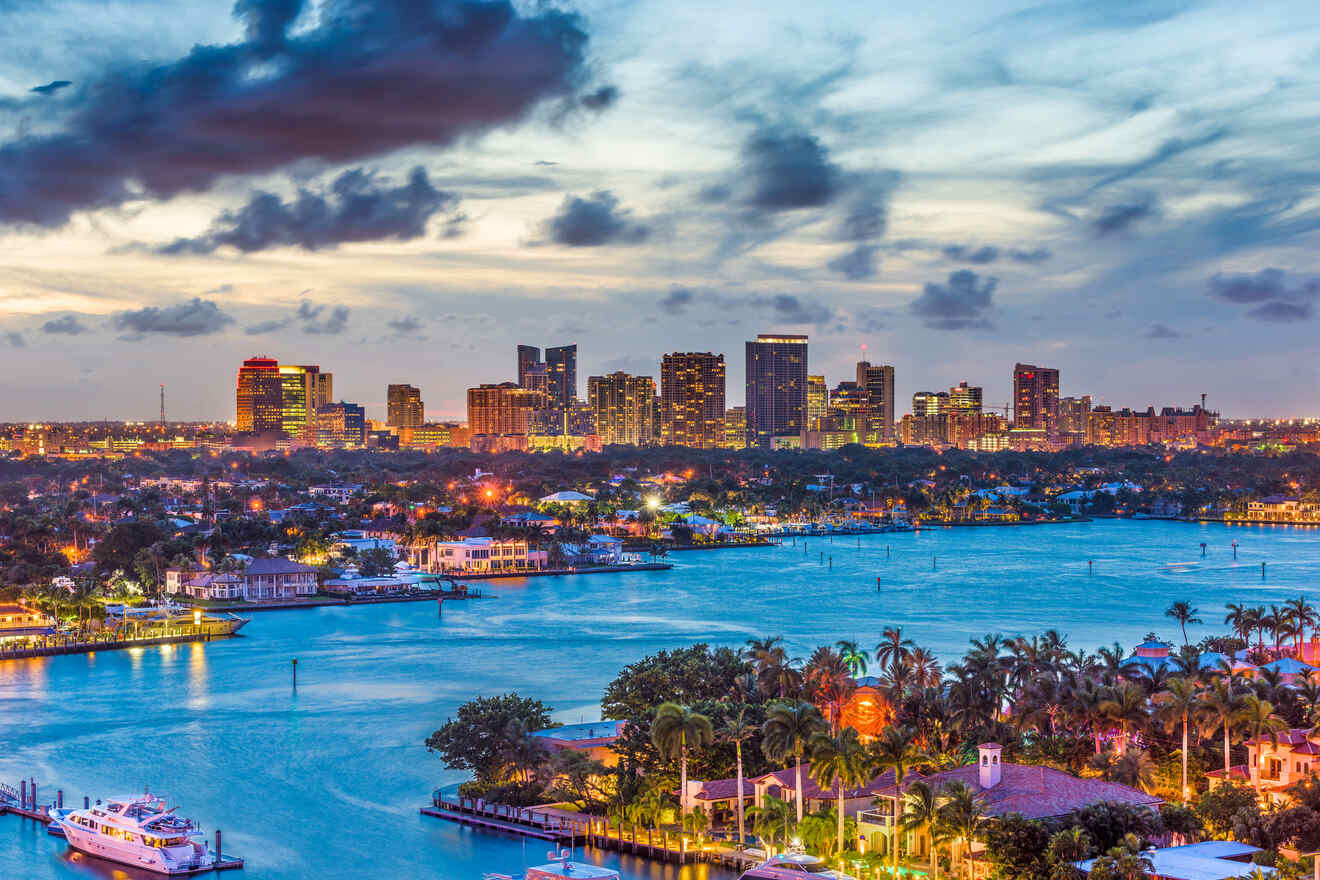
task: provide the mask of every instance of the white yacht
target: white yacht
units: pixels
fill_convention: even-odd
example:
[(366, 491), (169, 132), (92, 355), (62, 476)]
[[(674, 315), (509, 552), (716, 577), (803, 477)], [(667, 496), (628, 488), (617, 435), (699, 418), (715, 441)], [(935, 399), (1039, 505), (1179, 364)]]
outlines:
[(764, 863), (747, 871), (741, 875), (740, 880), (803, 880), (805, 874), (830, 880), (856, 880), (851, 875), (829, 868), (825, 861), (815, 856), (799, 852), (790, 852), (772, 856)]
[(150, 794), (111, 798), (86, 808), (65, 811), (58, 821), (72, 848), (90, 855), (166, 875), (194, 873), (209, 866), (215, 861), (195, 825), (189, 820), (176, 816), (173, 809), (167, 809), (163, 800)]
[(515, 875), (495, 873), (483, 873), (483, 880), (620, 880), (621, 875), (618, 871), (600, 866), (572, 861), (571, 852), (565, 849), (557, 852), (550, 852), (547, 857), (551, 860), (548, 864), (529, 868), (522, 874)]

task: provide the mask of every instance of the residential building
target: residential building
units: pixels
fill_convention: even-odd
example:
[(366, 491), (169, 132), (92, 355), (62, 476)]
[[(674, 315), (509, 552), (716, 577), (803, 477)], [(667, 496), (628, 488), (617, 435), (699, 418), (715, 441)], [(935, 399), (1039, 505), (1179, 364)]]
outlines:
[(948, 407), (951, 411), (979, 413), (983, 411), (983, 389), (979, 386), (969, 386), (966, 381), (962, 381), (956, 386), (950, 388), (948, 394)]
[(359, 483), (344, 484), (316, 485), (307, 487), (308, 495), (312, 497), (332, 499), (340, 503), (344, 503), (354, 495), (362, 491), (363, 485)]
[(56, 619), (40, 611), (15, 603), (0, 603), (0, 643), (54, 633), (56, 626)]
[(577, 400), (577, 345), (564, 346), (545, 349), (545, 363), (548, 376), (548, 386), (547, 391), (552, 405), (567, 408)]
[(617, 765), (618, 757), (613, 746), (622, 738), (626, 725), (624, 721), (607, 720), (566, 725), (531, 732), (530, 736), (536, 737), (552, 752), (568, 750), (582, 752), (589, 758), (599, 761), (610, 767)]
[(387, 423), (390, 427), (402, 429), (420, 427), (424, 422), (424, 404), (421, 398), (419, 389), (409, 384), (388, 384), (387, 389)]
[(364, 408), (360, 405), (342, 402), (321, 406), (317, 412), (317, 445), (330, 448), (361, 447), (365, 445), (366, 437), (366, 420)]
[(944, 392), (918, 391), (913, 394), (911, 414), (917, 418), (921, 418), (938, 415), (950, 409), (950, 395)]
[(725, 438), (724, 447), (731, 449), (747, 449), (746, 410), (744, 406), (728, 408), (725, 414)]
[(540, 357), (541, 353), (538, 347), (527, 345), (517, 345), (517, 382), (519, 386), (526, 388), (530, 387), (527, 382), (527, 374), (542, 364)]
[(496, 539), (488, 537), (467, 537), (456, 540), (444, 540), (437, 538), (422, 539), (407, 547), (408, 560), (411, 567), (433, 573), (479, 573), (501, 571), (535, 570), (546, 567), (546, 551), (532, 550), (525, 539)]
[(252, 559), (242, 570), (227, 572), (192, 569), (166, 571), (166, 589), (192, 598), (215, 601), (245, 601), (252, 602), (285, 600), (314, 595), (317, 591), (316, 568), (280, 557)]
[(880, 443), (892, 442), (895, 437), (895, 374), (894, 367), (889, 365), (874, 365), (862, 360), (856, 364), (856, 383), (864, 393), (865, 407), (864, 417), (865, 424), (860, 429), (866, 432), (867, 442)]
[(708, 352), (666, 353), (662, 358), (660, 395), (662, 412), (661, 435), (664, 443), (699, 448), (717, 448), (725, 443), (726, 387), (726, 367), (724, 355)]
[[(801, 437), (806, 428), (806, 395), (808, 352), (808, 337), (804, 335), (759, 334), (756, 340), (746, 342), (746, 411), (748, 446), (760, 448), (789, 448), (801, 446)], [(786, 438), (798, 438), (796, 444)]]
[(436, 422), (432, 423), (424, 423), (416, 427), (399, 429), (399, 439), (401, 447), (425, 449), (452, 446), (467, 446), (469, 442), (466, 426), (456, 422)]
[(829, 405), (829, 392), (824, 375), (808, 375), (807, 382), (806, 421), (808, 430), (819, 430), (819, 420), (825, 415)]
[(542, 408), (542, 396), (537, 392), (527, 390), (511, 382), (496, 384), (485, 384), (467, 390), (468, 425), (472, 436), (487, 435), (528, 435), (532, 413)]
[(654, 379), (648, 376), (635, 376), (619, 371), (603, 376), (591, 376), (588, 380), (588, 394), (589, 404), (594, 414), (594, 431), (604, 445), (649, 445), (654, 441), (653, 406), (656, 391)]
[(281, 430), (282, 408), (282, 387), (279, 363), (273, 358), (259, 356), (246, 359), (238, 372), (236, 395), (236, 429), (242, 433), (262, 433)]
[(1062, 441), (1070, 445), (1079, 445), (1086, 442), (1089, 417), (1092, 403), (1091, 395), (1085, 395), (1080, 397), (1065, 397), (1060, 400), (1059, 409), (1059, 431)]
[(1043, 432), (1046, 438), (1052, 440), (1059, 430), (1059, 370), (1019, 362), (1015, 366), (1013, 376), (1014, 398), (1014, 425), (1015, 429)]
[[(1145, 864), (1144, 869), (1146, 876), (1162, 880), (1244, 880), (1251, 878), (1268, 878), (1276, 876), (1278, 869), (1255, 864), (1254, 857), (1263, 851), (1257, 847), (1236, 841), (1209, 840), (1175, 847), (1146, 848), (1140, 855)], [(1074, 864), (1084, 877), (1089, 875), (1096, 859), (1089, 859)]]

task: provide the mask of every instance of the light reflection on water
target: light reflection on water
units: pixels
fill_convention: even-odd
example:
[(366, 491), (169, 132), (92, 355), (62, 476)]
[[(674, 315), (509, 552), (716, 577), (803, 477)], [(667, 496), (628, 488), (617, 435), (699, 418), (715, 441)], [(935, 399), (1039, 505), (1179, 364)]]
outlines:
[[(1213, 624), (1226, 601), (1275, 602), (1307, 592), (1320, 568), (1320, 532), (1160, 523), (1104, 522), (1063, 526), (945, 530), (862, 538), (808, 539), (807, 546), (674, 554), (675, 571), (540, 579), (482, 586), (491, 599), (447, 605), (442, 619), (431, 602), (258, 614), (238, 639), (163, 649), (159, 647), (0, 663), (0, 782), (36, 776), (44, 801), (63, 787), (67, 803), (152, 787), (212, 831), (223, 828), (227, 851), (246, 856), (249, 867), (233, 880), (312, 880), (355, 875), (463, 880), (543, 862), (547, 844), (472, 831), (418, 815), (433, 788), (458, 782), (421, 744), (467, 698), (513, 690), (547, 700), (563, 722), (595, 719), (600, 691), (621, 667), (652, 651), (700, 641), (736, 645), (753, 635), (784, 633), (797, 653), (847, 637), (871, 646), (890, 623), (949, 660), (975, 635), (1060, 629), (1088, 650), (1117, 639), (1130, 648), (1148, 629), (1178, 637), (1163, 611), (1175, 598), (1191, 600)], [(0, 818), (0, 878), (112, 878), (120, 869), (67, 856), (66, 845), (26, 822)], [(693, 867), (684, 870), (608, 855), (630, 880), (717, 880), (728, 875)], [(298, 657), (298, 690), (290, 688), (290, 659)], [(1212, 629), (1189, 627), (1194, 640)]]

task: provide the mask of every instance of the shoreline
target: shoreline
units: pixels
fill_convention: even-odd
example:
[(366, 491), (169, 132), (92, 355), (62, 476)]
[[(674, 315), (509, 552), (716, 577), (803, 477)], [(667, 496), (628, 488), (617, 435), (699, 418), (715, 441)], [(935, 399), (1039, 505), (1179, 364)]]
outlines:
[(95, 653), (102, 650), (121, 650), (130, 648), (209, 641), (236, 637), (238, 632), (247, 621), (243, 621), (234, 626), (204, 626), (198, 630), (143, 638), (131, 638), (100, 640), (85, 642), (72, 641), (60, 644), (17, 649), (0, 649), (0, 661), (38, 658), (44, 657)]

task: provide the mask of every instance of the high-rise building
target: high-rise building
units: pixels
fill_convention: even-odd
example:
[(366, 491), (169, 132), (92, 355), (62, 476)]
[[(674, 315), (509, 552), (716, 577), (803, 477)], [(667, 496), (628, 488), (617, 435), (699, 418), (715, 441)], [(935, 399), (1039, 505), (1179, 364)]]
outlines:
[(856, 364), (856, 383), (863, 393), (865, 401), (864, 424), (859, 424), (858, 430), (865, 432), (866, 441), (889, 442), (895, 439), (895, 374), (894, 367), (889, 365), (874, 365), (862, 360)]
[(699, 448), (715, 448), (725, 445), (725, 432), (726, 367), (724, 355), (707, 352), (676, 352), (663, 355), (661, 367), (661, 435), (664, 443)]
[(361, 405), (342, 402), (322, 405), (317, 411), (317, 444), (324, 447), (362, 447), (366, 440), (366, 425), (365, 410)]
[(471, 434), (474, 438), (480, 435), (528, 435), (532, 413), (542, 408), (542, 399), (539, 393), (524, 389), (511, 382), (496, 384), (484, 384), (467, 390), (468, 423)]
[(246, 359), (238, 372), (236, 395), (236, 427), (239, 432), (250, 433), (261, 433), (281, 430), (282, 406), (282, 385), (279, 365), (275, 359), (260, 356)]
[(983, 408), (983, 388), (978, 386), (970, 386), (964, 381), (958, 385), (950, 388), (948, 394), (948, 406), (950, 411), (968, 413), (981, 413)]
[(1015, 365), (1013, 377), (1014, 395), (1014, 429), (1020, 431), (1042, 431), (1048, 439), (1052, 437), (1059, 431), (1059, 370), (1020, 363)]
[(747, 449), (746, 408), (741, 406), (729, 408), (725, 415), (725, 447), (731, 449)]
[(548, 376), (548, 392), (552, 406), (567, 408), (572, 405), (577, 398), (577, 345), (571, 345), (545, 349), (545, 363)]
[(528, 372), (540, 365), (540, 349), (534, 346), (526, 345), (517, 345), (517, 382), (520, 386), (525, 388), (529, 387), (526, 380)]
[(588, 380), (588, 397), (590, 406), (594, 413), (595, 431), (603, 444), (638, 445), (649, 445), (654, 439), (653, 415), (654, 411), (655, 383), (651, 376), (635, 376), (619, 371), (603, 376), (591, 376)]
[(801, 436), (806, 427), (806, 402), (808, 337), (804, 335), (759, 334), (756, 341), (746, 342), (746, 411), (748, 446), (760, 448), (771, 448), (775, 437)]
[(919, 418), (938, 415), (951, 409), (950, 395), (944, 392), (919, 391), (913, 394), (912, 401), (912, 415)]
[(324, 389), (328, 388), (328, 382), (322, 382), (318, 365), (280, 365), (279, 370), (281, 385), (281, 429), (288, 438), (316, 442), (318, 437), (317, 414), (320, 406), (331, 402), (320, 398)]
[(825, 415), (829, 405), (829, 394), (824, 375), (808, 375), (807, 380), (806, 415), (808, 430), (819, 430), (819, 420)]
[(1080, 444), (1085, 442), (1092, 401), (1090, 394), (1079, 397), (1066, 397), (1061, 399), (1059, 403), (1059, 433), (1066, 442), (1074, 444)]
[(396, 428), (415, 428), (424, 424), (424, 404), (420, 396), (420, 389), (409, 384), (388, 384), (387, 389), (387, 425)]

